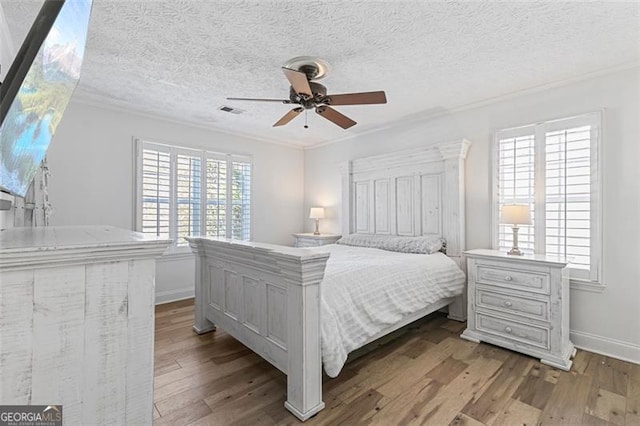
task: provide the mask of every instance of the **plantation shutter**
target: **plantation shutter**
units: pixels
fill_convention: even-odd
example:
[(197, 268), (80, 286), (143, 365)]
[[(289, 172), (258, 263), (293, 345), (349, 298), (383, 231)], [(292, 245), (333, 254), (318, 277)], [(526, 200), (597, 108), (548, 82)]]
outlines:
[(206, 183), (206, 235), (216, 237), (227, 237), (227, 161), (213, 158), (207, 158)]
[(183, 238), (191, 235), (196, 236), (200, 236), (201, 210), (201, 166), (202, 160), (200, 156), (177, 153), (176, 158), (176, 223), (177, 235), (176, 246), (187, 245), (187, 241)]
[(232, 161), (232, 198), (232, 214), (231, 218), (232, 238), (246, 240), (250, 240), (250, 228), (251, 208), (250, 204), (251, 194), (251, 164), (247, 162)]
[[(567, 122), (562, 121), (546, 124), (544, 133), (545, 175), (545, 254), (569, 258), (572, 269), (572, 275), (579, 278), (588, 279), (597, 275), (597, 265), (591, 260), (595, 237), (596, 211), (593, 197), (597, 174), (595, 170), (593, 142), (594, 125), (590, 123), (585, 124), (585, 120), (572, 120)], [(589, 272), (594, 268), (594, 274)]]
[(496, 133), (496, 206), (495, 223), (497, 232), (495, 247), (502, 251), (508, 251), (512, 246), (512, 235), (511, 226), (499, 224), (499, 212), (502, 205), (512, 203), (529, 205), (532, 213), (532, 226), (520, 226), (519, 245), (524, 253), (539, 253), (568, 259), (572, 279), (595, 282), (599, 281), (600, 247), (600, 211), (598, 151), (601, 118), (599, 112), (566, 119), (557, 120), (519, 128), (503, 130)]
[[(498, 135), (498, 215), (503, 204), (524, 204), (530, 206), (532, 225), (519, 225), (519, 248), (525, 253), (532, 254), (535, 249), (535, 213), (534, 209), (535, 199), (535, 140), (533, 128), (523, 128), (513, 132), (505, 132)], [(498, 246), (501, 251), (509, 251), (513, 246), (513, 234), (512, 227), (508, 224), (502, 224), (498, 220)]]
[(221, 154), (143, 141), (138, 141), (137, 186), (137, 194), (136, 223), (137, 229), (147, 234), (173, 239), (172, 252), (177, 246), (183, 253), (188, 245), (184, 237), (201, 235), (246, 240), (251, 239), (251, 179), (252, 165), (249, 157)]
[(170, 153), (152, 149), (143, 149), (142, 154), (142, 184), (141, 227), (141, 231), (145, 234), (153, 235), (166, 238), (170, 238), (170, 204), (171, 182), (171, 172)]

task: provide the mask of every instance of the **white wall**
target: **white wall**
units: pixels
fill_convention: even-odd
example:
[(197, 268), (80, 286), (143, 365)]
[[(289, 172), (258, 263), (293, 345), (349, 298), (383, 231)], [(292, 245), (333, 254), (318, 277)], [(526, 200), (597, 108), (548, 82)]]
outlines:
[[(576, 345), (640, 363), (640, 177), (640, 68), (633, 68), (553, 88), (532, 92), (479, 107), (451, 113), (442, 110), (440, 118), (417, 120), (345, 141), (305, 151), (305, 214), (312, 205), (328, 206), (329, 217), (321, 222), (321, 231), (340, 233), (340, 178), (337, 165), (346, 160), (465, 137), (473, 142), (466, 163), (466, 240), (468, 249), (491, 246), (491, 217), (490, 146), (493, 132), (499, 129), (604, 109), (602, 170), (603, 184), (603, 275), (604, 291), (598, 293), (576, 288), (571, 291), (571, 319), (572, 339)], [(306, 231), (312, 231), (312, 221), (305, 220)]]
[[(48, 155), (51, 174), (49, 194), (54, 209), (50, 225), (70, 225), (103, 224), (129, 229), (134, 228), (134, 160), (133, 137), (188, 146), (203, 147), (213, 151), (252, 155), (253, 161), (253, 240), (272, 243), (292, 244), (291, 233), (302, 230), (303, 170), (303, 150), (248, 139), (139, 115), (72, 102), (67, 110), (52, 142)], [(193, 259), (184, 256), (179, 258), (166, 257), (158, 263), (156, 286), (157, 302), (193, 296), (194, 276)]]
[(14, 43), (8, 28), (8, 27), (2, 6), (0, 3), (0, 78), (0, 82), (4, 81), (4, 79), (16, 54), (14, 47)]

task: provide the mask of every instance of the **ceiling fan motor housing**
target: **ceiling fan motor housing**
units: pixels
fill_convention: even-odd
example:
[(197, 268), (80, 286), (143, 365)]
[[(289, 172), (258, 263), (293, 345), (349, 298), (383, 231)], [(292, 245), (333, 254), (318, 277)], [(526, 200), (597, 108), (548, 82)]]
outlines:
[(315, 108), (318, 104), (322, 103), (323, 99), (326, 97), (327, 91), (326, 87), (324, 85), (310, 81), (309, 83), (312, 93), (312, 98), (305, 98), (304, 96), (298, 95), (293, 87), (290, 87), (290, 99), (292, 103), (297, 103), (301, 105), (306, 109), (310, 109)]

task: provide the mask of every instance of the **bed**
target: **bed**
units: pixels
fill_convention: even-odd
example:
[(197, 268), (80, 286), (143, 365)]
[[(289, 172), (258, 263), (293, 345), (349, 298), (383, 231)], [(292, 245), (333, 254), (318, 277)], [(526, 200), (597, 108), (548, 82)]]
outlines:
[[(356, 258), (366, 259), (374, 255), (362, 255), (363, 248), (335, 245), (313, 249), (297, 248), (259, 243), (201, 237), (189, 237), (189, 243), (196, 256), (196, 314), (194, 331), (200, 334), (212, 331), (218, 325), (287, 375), (287, 399), (284, 406), (302, 421), (306, 420), (324, 408), (322, 397), (323, 348), (325, 351), (325, 369), (330, 376), (338, 374), (348, 351), (360, 347), (432, 312), (447, 307), (450, 318), (461, 321), (466, 320), (466, 292), (459, 276), (452, 280), (458, 283), (432, 297), (424, 297), (420, 307), (403, 311), (406, 301), (399, 303), (394, 314), (380, 322), (380, 326), (360, 338), (356, 332), (327, 350), (331, 337), (320, 338), (331, 327), (340, 332), (323, 304), (329, 298), (340, 300), (338, 287), (323, 284), (322, 293), (320, 287), (326, 272), (328, 278), (335, 275), (333, 261), (327, 265), (330, 255), (340, 262), (339, 252), (352, 251)], [(352, 160), (341, 165), (342, 183), (342, 231), (343, 235), (442, 238), (446, 241), (446, 254), (438, 253), (426, 255), (396, 253), (392, 255), (442, 261), (463, 271), (464, 229), (464, 160), (470, 144), (466, 139), (394, 153)], [(350, 299), (358, 300), (357, 292)], [(389, 286), (393, 286), (393, 279), (389, 279)]]

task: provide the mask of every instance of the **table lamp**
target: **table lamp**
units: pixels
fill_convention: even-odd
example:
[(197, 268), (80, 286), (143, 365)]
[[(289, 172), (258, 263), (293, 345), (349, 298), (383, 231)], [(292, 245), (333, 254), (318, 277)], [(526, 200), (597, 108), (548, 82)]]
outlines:
[(316, 235), (320, 235), (319, 230), (319, 219), (321, 219), (325, 217), (324, 207), (311, 207), (310, 212), (309, 218), (314, 219), (315, 219), (315, 230), (313, 234)]
[(518, 225), (528, 225), (532, 224), (530, 207), (528, 205), (510, 204), (504, 204), (501, 209), (501, 215), (500, 222), (503, 224), (508, 224), (512, 225), (513, 235), (513, 248), (506, 254), (511, 255), (515, 255), (519, 256), (523, 254), (518, 247), (518, 233), (519, 229)]

